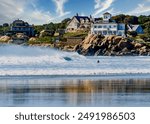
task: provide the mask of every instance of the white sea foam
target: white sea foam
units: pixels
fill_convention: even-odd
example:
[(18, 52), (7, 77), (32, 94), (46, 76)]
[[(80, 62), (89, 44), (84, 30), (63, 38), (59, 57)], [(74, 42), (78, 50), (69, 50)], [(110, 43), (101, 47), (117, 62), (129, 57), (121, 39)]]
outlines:
[[(72, 53), (64, 52), (48, 48), (33, 47), (19, 46), (14, 46), (6, 45), (4, 46), (0, 46), (0, 76), (12, 75), (20, 75), (18, 76), (25, 75), (29, 76), (32, 75), (107, 75), (134, 74), (150, 74), (150, 57), (97, 57), (86, 57), (79, 55), (76, 53)], [(100, 63), (97, 63), (97, 60), (100, 60)]]

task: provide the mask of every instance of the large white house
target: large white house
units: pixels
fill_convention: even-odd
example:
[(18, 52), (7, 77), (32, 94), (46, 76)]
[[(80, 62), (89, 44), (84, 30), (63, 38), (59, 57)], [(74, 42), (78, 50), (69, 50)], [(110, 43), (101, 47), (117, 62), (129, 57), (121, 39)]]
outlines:
[(93, 20), (93, 23), (91, 25), (91, 33), (94, 34), (101, 34), (105, 36), (108, 35), (114, 35), (123, 36), (127, 35), (125, 33), (126, 28), (125, 24), (121, 23), (116, 23), (115, 21), (111, 20), (112, 15), (109, 13), (107, 12), (103, 14), (103, 20), (98, 20), (100, 21)]

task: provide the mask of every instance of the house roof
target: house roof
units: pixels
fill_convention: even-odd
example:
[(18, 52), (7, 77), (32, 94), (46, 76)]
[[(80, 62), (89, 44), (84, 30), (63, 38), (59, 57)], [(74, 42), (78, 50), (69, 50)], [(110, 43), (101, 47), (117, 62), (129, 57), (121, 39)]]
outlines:
[(136, 31), (140, 25), (133, 25), (132, 29)]
[(109, 19), (109, 21), (100, 20), (102, 19), (100, 18), (94, 18), (94, 23), (107, 24), (111, 24), (109, 23), (113, 24), (117, 24), (115, 20)]
[(129, 30), (136, 31), (140, 25), (128, 25)]
[(94, 21), (98, 22), (96, 21), (102, 21), (102, 18), (94, 18)]
[(105, 12), (103, 15), (107, 14), (112, 15), (108, 12)]
[(90, 18), (87, 16), (74, 16), (80, 23), (81, 19), (82, 19), (86, 20), (87, 18), (90, 22)]

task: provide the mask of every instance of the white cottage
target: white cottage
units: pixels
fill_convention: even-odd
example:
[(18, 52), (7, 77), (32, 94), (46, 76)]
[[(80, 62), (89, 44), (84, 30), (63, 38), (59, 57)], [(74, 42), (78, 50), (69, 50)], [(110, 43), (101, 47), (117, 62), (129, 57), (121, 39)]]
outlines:
[(91, 21), (89, 17), (87, 16), (79, 16), (78, 14), (72, 18), (68, 25), (66, 29), (68, 32), (73, 31), (81, 30), (86, 29), (90, 28), (88, 29), (90, 29), (91, 23)]
[(125, 24), (121, 23), (116, 23), (115, 21), (111, 20), (112, 15), (109, 13), (107, 12), (103, 14), (103, 20), (97, 21), (96, 22), (95, 19), (91, 25), (91, 33), (94, 34), (101, 34), (105, 36), (108, 35), (112, 35), (125, 36), (125, 32), (126, 28)]

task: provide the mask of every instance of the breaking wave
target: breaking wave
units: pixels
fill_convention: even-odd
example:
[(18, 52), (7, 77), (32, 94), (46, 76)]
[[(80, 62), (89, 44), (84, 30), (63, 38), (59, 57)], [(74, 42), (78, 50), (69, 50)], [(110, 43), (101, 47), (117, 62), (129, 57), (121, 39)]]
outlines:
[[(85, 57), (74, 52), (64, 52), (57, 50), (48, 48), (36, 47), (21, 46), (13, 45), (1, 45), (0, 48), (0, 76), (13, 76), (13, 75), (17, 76), (25, 75), (29, 76), (36, 75), (107, 75), (134, 74), (150, 74), (150, 57), (107, 57), (103, 56), (97, 57)], [(96, 63), (99, 59), (100, 63)]]

